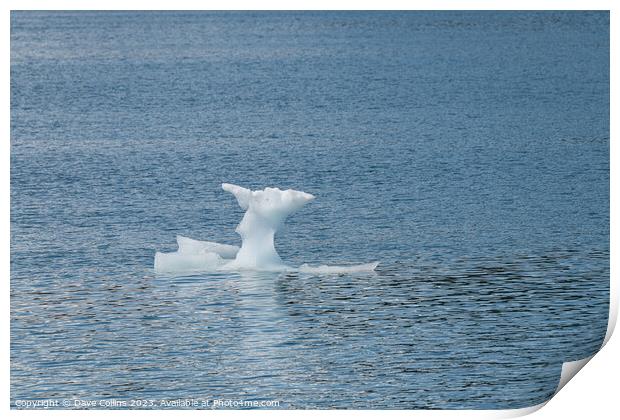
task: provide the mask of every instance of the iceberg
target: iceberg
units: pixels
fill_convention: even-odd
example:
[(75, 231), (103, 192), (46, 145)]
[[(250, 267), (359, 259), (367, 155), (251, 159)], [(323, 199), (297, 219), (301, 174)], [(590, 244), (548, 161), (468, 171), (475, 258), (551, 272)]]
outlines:
[(155, 273), (178, 273), (228, 271), (290, 271), (303, 273), (326, 274), (365, 272), (374, 271), (379, 262), (347, 266), (333, 266), (323, 265), (315, 267), (304, 264), (297, 268), (285, 264), (276, 251), (274, 241), (275, 235), (288, 216), (300, 209), (315, 198), (312, 194), (290, 189), (268, 188), (255, 191), (232, 184), (224, 183), (222, 189), (234, 195), (240, 207), (246, 211), (236, 230), (242, 240), (241, 247), (213, 242), (197, 240), (177, 235), (178, 251), (169, 253), (156, 252), (154, 262)]
[(239, 250), (239, 246), (221, 244), (213, 242), (195, 240), (193, 239), (177, 235), (177, 242), (180, 253), (199, 254), (197, 253), (208, 252), (217, 254), (223, 258), (235, 258)]

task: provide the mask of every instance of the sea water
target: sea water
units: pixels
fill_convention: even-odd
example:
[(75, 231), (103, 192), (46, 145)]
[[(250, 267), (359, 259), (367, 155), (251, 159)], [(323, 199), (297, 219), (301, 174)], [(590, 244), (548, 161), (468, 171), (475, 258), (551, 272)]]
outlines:
[[(125, 400), (181, 398), (279, 400), (283, 408), (514, 408), (540, 403), (550, 396), (557, 385), (562, 362), (590, 356), (602, 343), (607, 323), (609, 279), (609, 15), (605, 12), (381, 12), (291, 13), (123, 12), (12, 12), (11, 25), (11, 400), (61, 398)], [(293, 266), (343, 265), (380, 260), (375, 272), (342, 274), (245, 272), (163, 276), (153, 272), (154, 253), (176, 251), (176, 235), (240, 246), (235, 228), (245, 213), (220, 186), (223, 181), (255, 190), (273, 187), (311, 192), (317, 199), (300, 209), (274, 237), (280, 258)]]

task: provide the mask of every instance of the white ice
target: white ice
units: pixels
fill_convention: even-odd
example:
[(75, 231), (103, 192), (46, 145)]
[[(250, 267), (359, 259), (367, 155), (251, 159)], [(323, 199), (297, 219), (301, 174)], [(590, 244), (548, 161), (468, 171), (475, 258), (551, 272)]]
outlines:
[(307, 264), (302, 264), (296, 271), (303, 273), (322, 274), (339, 274), (372, 271), (378, 266), (379, 262), (374, 262), (370, 263), (348, 266), (335, 266), (325, 265), (315, 266), (311, 266)]
[(239, 247), (234, 245), (229, 245), (212, 242), (196, 240), (178, 235), (177, 236), (178, 252), (181, 253), (192, 254), (196, 254), (204, 252), (217, 254), (223, 258), (234, 259), (239, 251)]
[(175, 273), (254, 270), (259, 271), (283, 271), (322, 274), (347, 273), (373, 271), (379, 262), (348, 266), (331, 266), (323, 265), (315, 267), (304, 264), (298, 268), (286, 265), (275, 250), (274, 241), (275, 235), (287, 217), (315, 198), (313, 195), (292, 189), (282, 190), (275, 188), (254, 191), (231, 184), (223, 183), (222, 188), (235, 196), (240, 207), (246, 211), (242, 220), (235, 230), (242, 238), (242, 244), (240, 248), (236, 246), (196, 240), (177, 235), (178, 251), (170, 253), (156, 252), (154, 264), (155, 271), (159, 273)]

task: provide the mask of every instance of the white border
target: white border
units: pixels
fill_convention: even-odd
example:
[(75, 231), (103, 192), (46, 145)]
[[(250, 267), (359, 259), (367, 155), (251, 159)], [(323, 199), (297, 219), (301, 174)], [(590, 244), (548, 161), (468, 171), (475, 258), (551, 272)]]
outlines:
[[(346, 10), (350, 9), (371, 10), (402, 10), (406, 9), (425, 10), (548, 10), (611, 10), (611, 136), (615, 140), (617, 129), (614, 120), (618, 95), (613, 75), (617, 73), (618, 20), (616, 14), (619, 9), (612, 1), (595, 0), (589, 1), (574, 0), (472, 1), (418, 1), (412, 2), (385, 0), (380, 2), (360, 1), (329, 1), (323, 0), (290, 2), (269, 0), (261, 1), (232, 0), (225, 2), (203, 2), (179, 0), (173, 2), (136, 0), (84, 1), (70, 0), (47, 2), (28, 0), (16, 1), (10, 0), (3, 2), (2, 26), (3, 30), (2, 51), (4, 59), (2, 91), (4, 98), (10, 99), (10, 10), (82, 10), (86, 9), (103, 10), (180, 10), (184, 9), (239, 10)], [(537, 413), (538, 417), (549, 415), (571, 418), (578, 413), (582, 416), (592, 412), (608, 413), (617, 412), (615, 393), (618, 370), (618, 339), (613, 339), (611, 345), (606, 345), (604, 351), (594, 357), (592, 362), (599, 370), (584, 368), (588, 375), (578, 381), (579, 387), (568, 384), (567, 389), (549, 402), (549, 407)], [(10, 314), (10, 234), (2, 244), (1, 265), (6, 283), (5, 293), (0, 297), (6, 312), (1, 322), (4, 346), (2, 370), (2, 409), (8, 415), (23, 418), (55, 418), (110, 417), (111, 411), (31, 411), (9, 410), (10, 374), (9, 370)], [(407, 410), (381, 411), (381, 416), (388, 415), (395, 418), (490, 418), (506, 418), (529, 414), (545, 405), (515, 410), (468, 411), (464, 410), (444, 411), (413, 411)], [(198, 418), (206, 415), (228, 418), (249, 415), (256, 417), (289, 419), (291, 412), (283, 410), (230, 411), (220, 410), (205, 412), (188, 410), (183, 412), (155, 411), (114, 411), (114, 416), (148, 416), (154, 418), (167, 418), (171, 415)], [(4, 117), (1, 122), (5, 140), (3, 153), (1, 154), (3, 175), (1, 186), (3, 195), (2, 209), (5, 216), (1, 222), (2, 232), (9, 233), (10, 227), (9, 211), (10, 161), (10, 107), (6, 107)], [(605, 341), (609, 340), (616, 322), (618, 305), (617, 264), (614, 252), (617, 229), (612, 217), (610, 228), (612, 257), (611, 261), (611, 288), (610, 323)], [(373, 415), (373, 411), (299, 410), (294, 412), (295, 417), (313, 418), (318, 414), (324, 417), (356, 417)], [(611, 170), (610, 215), (616, 214), (618, 185), (616, 172)], [(610, 140), (611, 164), (617, 161), (617, 149)], [(570, 369), (583, 364), (578, 361), (562, 366), (565, 377)], [(591, 407), (584, 395), (599, 401), (599, 406)], [(564, 405), (552, 403), (561, 399)], [(579, 392), (570, 397), (569, 391)], [(558, 392), (566, 382), (561, 381)]]

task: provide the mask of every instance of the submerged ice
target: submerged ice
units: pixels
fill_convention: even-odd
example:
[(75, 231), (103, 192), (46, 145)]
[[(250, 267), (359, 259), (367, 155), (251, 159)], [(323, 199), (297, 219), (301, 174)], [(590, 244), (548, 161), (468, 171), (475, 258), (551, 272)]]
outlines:
[(312, 194), (290, 189), (266, 188), (262, 190), (253, 191), (236, 185), (224, 183), (222, 186), (223, 190), (232, 193), (235, 197), (240, 207), (246, 211), (236, 230), (242, 240), (241, 247), (213, 242), (200, 241), (177, 235), (178, 251), (170, 253), (156, 252), (154, 266), (156, 273), (231, 271), (249, 270), (266, 271), (296, 271), (308, 273), (348, 273), (362, 271), (373, 271), (379, 263), (372, 263), (349, 266), (331, 266), (323, 265), (315, 267), (304, 264), (297, 268), (286, 265), (275, 250), (274, 239), (276, 233), (287, 217), (315, 198)]

